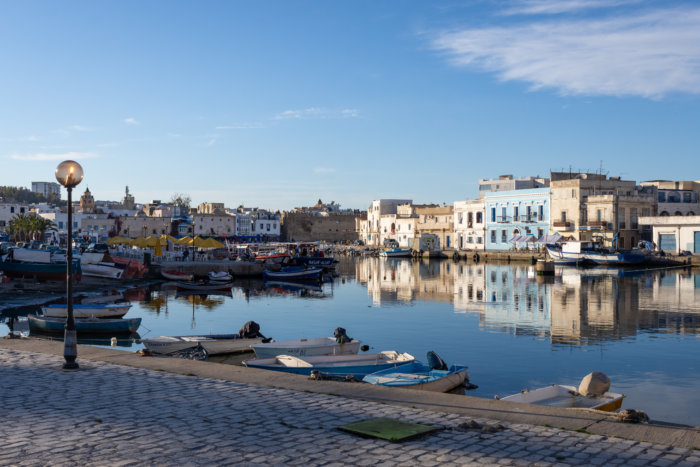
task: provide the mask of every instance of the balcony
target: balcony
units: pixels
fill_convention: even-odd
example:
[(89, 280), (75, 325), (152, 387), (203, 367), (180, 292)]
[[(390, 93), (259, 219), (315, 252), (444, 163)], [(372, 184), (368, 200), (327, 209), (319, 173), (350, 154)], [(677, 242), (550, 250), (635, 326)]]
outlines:
[(588, 224), (589, 226), (594, 227), (607, 227), (607, 224), (609, 224), (605, 221), (589, 221)]
[(568, 231), (573, 229), (573, 223), (568, 221), (554, 221), (552, 224), (555, 229), (564, 231)]
[(537, 215), (533, 214), (529, 215), (524, 215), (518, 216), (518, 220), (521, 222), (536, 222), (537, 220)]
[(499, 223), (507, 223), (511, 222), (511, 216), (497, 216), (496, 218), (496, 222)]

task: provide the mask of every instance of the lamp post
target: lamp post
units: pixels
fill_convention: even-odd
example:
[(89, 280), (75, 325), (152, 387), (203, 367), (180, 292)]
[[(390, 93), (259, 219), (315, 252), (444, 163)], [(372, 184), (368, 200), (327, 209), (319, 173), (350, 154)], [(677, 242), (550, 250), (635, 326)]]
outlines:
[(58, 165), (56, 169), (55, 174), (57, 181), (67, 189), (68, 206), (67, 217), (67, 252), (66, 256), (67, 262), (66, 273), (67, 305), (67, 317), (65, 326), (64, 345), (64, 356), (65, 362), (62, 368), (68, 370), (78, 369), (79, 367), (76, 361), (77, 355), (77, 336), (73, 312), (72, 279), (73, 254), (72, 249), (72, 189), (82, 181), (83, 177), (83, 169), (77, 162), (70, 160), (66, 160)]

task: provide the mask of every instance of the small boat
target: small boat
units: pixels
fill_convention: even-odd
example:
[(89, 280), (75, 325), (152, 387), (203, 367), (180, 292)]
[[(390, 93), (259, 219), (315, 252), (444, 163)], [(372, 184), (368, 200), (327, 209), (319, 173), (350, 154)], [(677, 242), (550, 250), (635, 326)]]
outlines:
[(279, 264), (284, 262), (290, 258), (290, 256), (288, 253), (276, 252), (278, 253), (262, 254), (258, 255), (253, 258), (257, 262), (261, 262), (271, 264)]
[(291, 258), (294, 263), (308, 267), (319, 268), (334, 268), (339, 261), (332, 257), (318, 257), (300, 256)]
[(411, 257), (411, 249), (403, 249), (398, 247), (387, 250), (383, 250), (379, 252), (379, 256), (384, 257)]
[(252, 346), (258, 358), (272, 358), (280, 355), (303, 356), (342, 355), (349, 355), (358, 353), (361, 343), (359, 340), (352, 339), (350, 342), (341, 344), (331, 337), (294, 340), (277, 342), (261, 343)]
[(404, 388), (438, 392), (447, 392), (463, 384), (468, 377), (467, 367), (454, 365), (447, 370), (434, 369), (429, 366), (419, 362), (412, 362), (400, 366), (379, 371), (363, 377), (363, 381), (368, 383), (390, 387)]
[(233, 280), (232, 275), (225, 271), (215, 272), (212, 271), (208, 273), (209, 281), (212, 282), (230, 282)]
[[(54, 281), (66, 281), (67, 263), (50, 263), (36, 262), (12, 261), (7, 258), (3, 261), (0, 261), (0, 269), (6, 277)], [(72, 278), (75, 283), (81, 281), (82, 271), (79, 259), (74, 259), (72, 263)]]
[(516, 402), (564, 408), (587, 408), (610, 412), (620, 409), (625, 396), (617, 393), (606, 392), (600, 396), (595, 396), (587, 397), (579, 394), (575, 386), (561, 385), (554, 384), (550, 386), (533, 390), (524, 390), (517, 394), (512, 395), (499, 399), (505, 401)]
[(182, 281), (193, 281), (193, 275), (185, 273), (180, 271), (174, 270), (161, 270), (161, 275), (165, 278), (169, 280)]
[(323, 374), (360, 379), (369, 374), (385, 369), (411, 362), (415, 360), (410, 354), (391, 351), (384, 351), (379, 353), (355, 355), (336, 355), (299, 357), (287, 355), (279, 355), (273, 358), (254, 359), (243, 362), (247, 367), (272, 370), (303, 375), (310, 375), (312, 371), (318, 371)]
[(592, 264), (615, 265), (626, 265), (643, 263), (647, 258), (645, 254), (629, 251), (611, 251), (594, 242), (584, 242), (570, 241), (562, 244), (546, 244), (545, 247), (552, 261), (559, 264)]
[(115, 263), (102, 262), (98, 263), (90, 263), (82, 265), (82, 273), (84, 276), (105, 278), (112, 279), (122, 279), (124, 272), (124, 268), (117, 266)]
[[(123, 319), (87, 318), (79, 318), (75, 319), (76, 331), (79, 333), (98, 334), (109, 333), (131, 333), (136, 332), (141, 323), (141, 318)], [(65, 328), (66, 319), (40, 316), (36, 315), (27, 315), (30, 331), (57, 332), (63, 332)]]
[(264, 279), (269, 279), (286, 281), (295, 280), (319, 280), (322, 273), (322, 268), (306, 268), (302, 266), (297, 266), (295, 267), (285, 267), (280, 270), (282, 271), (277, 272), (266, 270), (263, 273)]
[(209, 355), (232, 353), (237, 353), (252, 352), (251, 345), (257, 344), (262, 342), (263, 338), (242, 338), (237, 334), (221, 334), (217, 335), (183, 336), (163, 336), (145, 339), (141, 341), (148, 350), (158, 354), (166, 354), (175, 352), (194, 347), (200, 346), (206, 350)]
[(176, 284), (178, 289), (198, 291), (220, 290), (229, 289), (232, 287), (232, 282), (178, 282)]
[[(73, 314), (74, 318), (87, 318), (91, 317), (98, 318), (121, 318), (128, 312), (132, 305), (128, 303), (121, 303), (117, 304), (73, 304)], [(41, 307), (44, 317), (67, 318), (67, 305), (63, 304), (54, 304)]]

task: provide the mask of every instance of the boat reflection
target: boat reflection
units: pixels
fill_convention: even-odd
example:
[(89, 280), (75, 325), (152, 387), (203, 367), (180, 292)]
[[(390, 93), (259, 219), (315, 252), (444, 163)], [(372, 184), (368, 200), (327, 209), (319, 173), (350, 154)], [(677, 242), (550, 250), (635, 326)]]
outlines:
[(554, 277), (537, 276), (533, 266), (526, 264), (491, 264), (463, 262), (362, 257), (356, 261), (356, 277), (365, 287), (374, 304), (384, 306), (393, 302), (436, 301), (452, 303), (455, 312), (479, 315), (479, 326), (495, 331), (519, 335), (531, 335), (548, 339), (555, 344), (579, 344), (633, 338), (641, 332), (684, 334), (698, 334), (700, 329), (700, 276), (687, 269), (647, 271), (642, 270), (590, 268), (586, 269), (558, 266)]

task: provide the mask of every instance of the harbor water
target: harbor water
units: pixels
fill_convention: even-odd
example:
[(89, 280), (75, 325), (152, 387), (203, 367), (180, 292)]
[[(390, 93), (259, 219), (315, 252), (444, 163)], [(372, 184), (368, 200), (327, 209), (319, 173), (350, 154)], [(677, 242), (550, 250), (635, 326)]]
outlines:
[[(142, 317), (140, 337), (235, 332), (249, 319), (258, 322), (264, 335), (279, 340), (330, 336), (336, 327), (344, 327), (349, 335), (372, 347), (370, 351), (393, 350), (410, 353), (424, 362), (426, 352), (433, 349), (449, 364), (468, 364), (471, 382), (479, 388), (465, 392), (472, 396), (492, 398), (557, 383), (575, 385), (588, 373), (601, 370), (612, 379), (611, 391), (627, 395), (622, 408), (642, 409), (656, 420), (700, 426), (700, 271), (687, 269), (643, 270), (557, 267), (554, 276), (536, 276), (535, 267), (524, 264), (476, 264), (470, 261), (393, 259), (364, 257), (341, 259), (335, 276), (318, 286), (256, 280), (237, 280), (230, 294), (221, 295), (184, 293), (165, 284), (132, 290), (127, 295), (134, 305), (126, 317)], [(143, 347), (137, 342), (120, 340), (125, 350), (135, 351)], [(110, 342), (90, 342), (107, 346)]]

